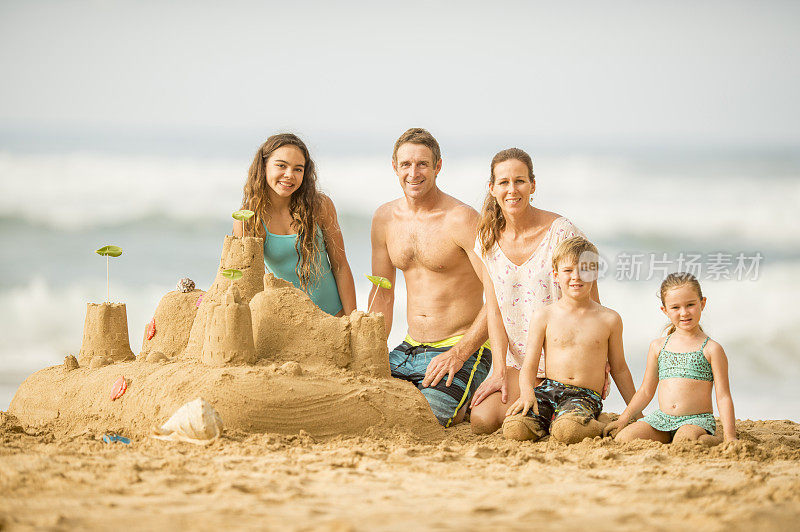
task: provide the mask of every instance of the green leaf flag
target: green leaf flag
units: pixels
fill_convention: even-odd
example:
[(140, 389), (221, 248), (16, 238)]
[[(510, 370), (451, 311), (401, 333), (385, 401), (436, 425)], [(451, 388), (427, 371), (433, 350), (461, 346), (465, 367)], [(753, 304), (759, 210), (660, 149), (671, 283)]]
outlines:
[(382, 288), (391, 289), (392, 283), (387, 279), (383, 277), (367, 275), (365, 273), (365, 277), (371, 281), (375, 285)]
[(118, 257), (122, 255), (123, 251), (120, 247), (112, 245), (107, 245), (100, 248), (95, 251), (98, 255), (105, 256)]
[(236, 280), (241, 278), (243, 274), (240, 270), (236, 269), (226, 269), (221, 272), (222, 275), (227, 278), (231, 280)]
[(248, 210), (240, 210), (232, 213), (232, 217), (235, 219), (243, 222), (254, 216), (255, 212)]

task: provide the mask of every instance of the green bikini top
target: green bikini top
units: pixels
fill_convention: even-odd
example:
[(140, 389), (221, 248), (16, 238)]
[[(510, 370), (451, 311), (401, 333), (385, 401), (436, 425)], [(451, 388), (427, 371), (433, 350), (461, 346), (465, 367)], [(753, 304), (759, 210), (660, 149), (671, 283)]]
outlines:
[(685, 353), (677, 353), (666, 350), (666, 346), (671, 336), (670, 334), (664, 343), (658, 357), (658, 368), (659, 380), (670, 378), (687, 378), (705, 381), (713, 382), (713, 374), (711, 365), (707, 359), (703, 356), (703, 350), (710, 337), (706, 338), (699, 350)]

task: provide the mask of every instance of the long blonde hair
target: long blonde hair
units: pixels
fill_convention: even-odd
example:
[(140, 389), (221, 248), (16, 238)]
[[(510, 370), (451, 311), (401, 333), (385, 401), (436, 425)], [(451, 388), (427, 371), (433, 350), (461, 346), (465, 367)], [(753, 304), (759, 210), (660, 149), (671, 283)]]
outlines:
[[(481, 212), (478, 227), (478, 235), (481, 245), (482, 255), (486, 255), (488, 251), (494, 247), (506, 225), (506, 221), (499, 204), (491, 193), (487, 192)], [(534, 181), (533, 165), (531, 157), (524, 151), (518, 148), (508, 148), (497, 153), (491, 160), (489, 186), (494, 185), (495, 177), (494, 172), (496, 165), (509, 160), (518, 160), (527, 166), (530, 181)]]
[[(665, 297), (668, 291), (687, 285), (691, 286), (696, 292), (700, 300), (704, 299), (699, 282), (695, 276), (687, 272), (676, 272), (668, 275), (662, 282), (660, 287), (659, 296), (663, 306), (665, 306)], [(663, 329), (668, 336), (677, 330), (675, 326), (671, 321), (664, 325)], [(701, 326), (699, 331), (704, 332)]]
[(316, 284), (321, 272), (321, 247), (316, 236), (321, 214), (321, 195), (317, 188), (316, 168), (307, 148), (301, 139), (292, 133), (280, 133), (269, 137), (259, 148), (249, 169), (248, 175), (243, 191), (242, 208), (250, 210), (256, 214), (247, 222), (252, 225), (252, 230), (257, 236), (266, 237), (265, 225), (269, 219), (268, 213), (270, 205), (266, 175), (266, 165), (271, 154), (279, 148), (289, 145), (294, 146), (301, 151), (305, 159), (303, 177), (301, 185), (290, 197), (289, 209), (292, 220), (291, 225), (297, 232), (295, 247), (298, 255), (297, 263), (295, 269), (303, 290)]

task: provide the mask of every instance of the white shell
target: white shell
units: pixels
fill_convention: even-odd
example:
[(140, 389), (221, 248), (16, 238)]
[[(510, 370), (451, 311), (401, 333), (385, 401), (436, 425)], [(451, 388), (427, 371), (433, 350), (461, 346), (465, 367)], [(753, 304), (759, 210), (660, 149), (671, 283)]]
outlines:
[(181, 406), (160, 428), (154, 428), (151, 436), (158, 439), (177, 441), (185, 441), (200, 444), (209, 443), (221, 435), (223, 430), (223, 423), (219, 415), (213, 407), (201, 397)]

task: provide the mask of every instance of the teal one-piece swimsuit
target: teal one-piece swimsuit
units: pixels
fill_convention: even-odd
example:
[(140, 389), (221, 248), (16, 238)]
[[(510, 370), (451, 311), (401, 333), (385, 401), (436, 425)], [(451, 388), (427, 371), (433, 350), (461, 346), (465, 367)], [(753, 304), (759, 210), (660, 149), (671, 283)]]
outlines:
[[(276, 276), (291, 282), (297, 289), (302, 289), (299, 277), (295, 269), (297, 265), (298, 255), (295, 247), (297, 234), (279, 235), (270, 233), (264, 224), (266, 233), (264, 241), (264, 259), (267, 269)], [(335, 315), (343, 309), (342, 305), (321, 230), (317, 227), (316, 234), (321, 252), (320, 262), (321, 266), (320, 271), (321, 276), (313, 286), (309, 286), (305, 291), (313, 302), (322, 310), (331, 315)]]

